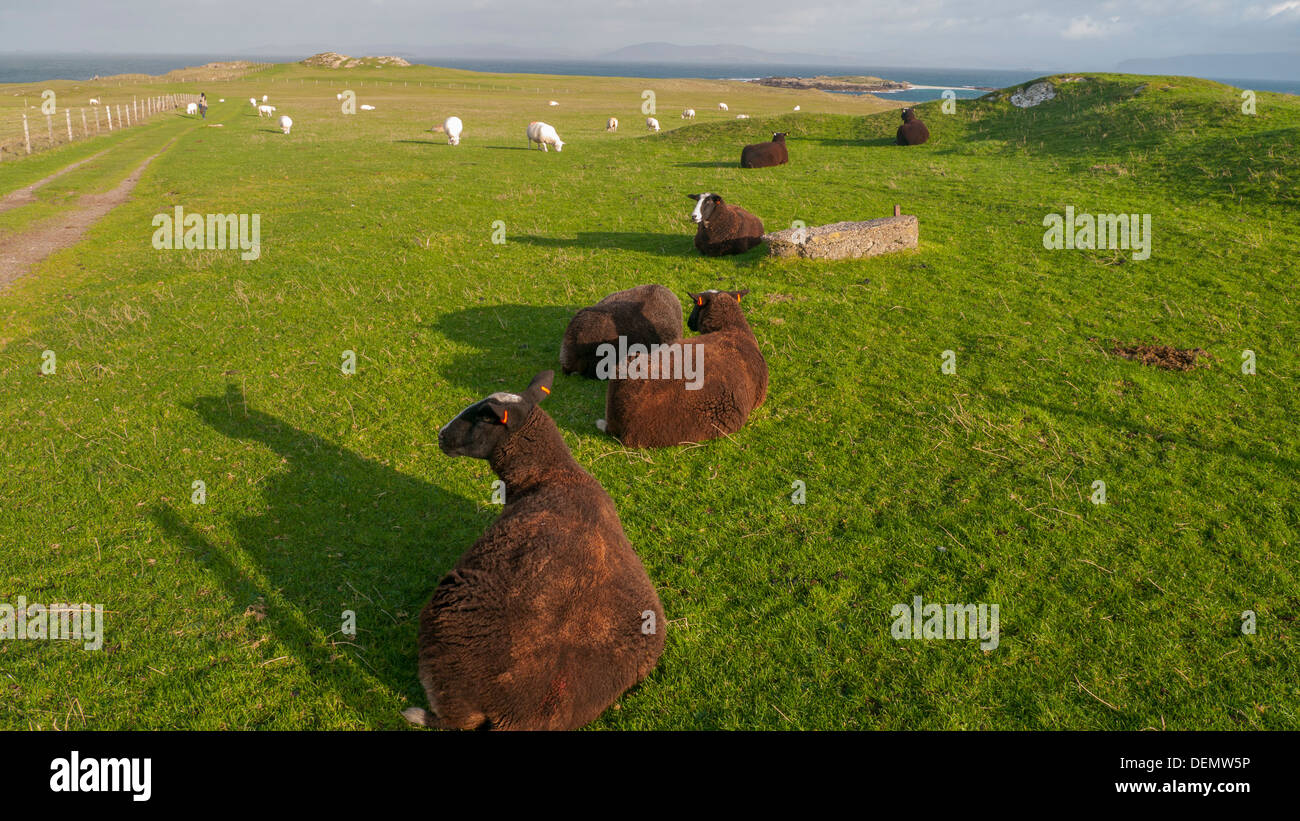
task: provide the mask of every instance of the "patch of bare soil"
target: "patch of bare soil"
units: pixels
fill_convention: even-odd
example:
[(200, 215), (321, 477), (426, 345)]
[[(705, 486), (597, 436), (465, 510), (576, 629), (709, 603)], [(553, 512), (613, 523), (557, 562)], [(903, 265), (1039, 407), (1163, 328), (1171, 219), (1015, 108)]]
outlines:
[(115, 188), (102, 194), (87, 194), (82, 197), (76, 209), (45, 221), (31, 228), (0, 240), (0, 292), (12, 281), (24, 275), (34, 266), (56, 252), (75, 244), (92, 225), (126, 200), (151, 162), (171, 145), (170, 141), (163, 149), (149, 157)]
[(108, 149), (71, 164), (56, 172), (36, 182), (12, 192), (0, 199), (0, 214), (31, 202), (32, 202), (36, 191), (53, 180), (104, 154)]
[(1209, 353), (1202, 349), (1180, 349), (1169, 345), (1140, 343), (1131, 345), (1122, 345), (1112, 340), (1111, 354), (1146, 365), (1171, 370), (1184, 372), (1200, 367), (1208, 367), (1213, 358)]

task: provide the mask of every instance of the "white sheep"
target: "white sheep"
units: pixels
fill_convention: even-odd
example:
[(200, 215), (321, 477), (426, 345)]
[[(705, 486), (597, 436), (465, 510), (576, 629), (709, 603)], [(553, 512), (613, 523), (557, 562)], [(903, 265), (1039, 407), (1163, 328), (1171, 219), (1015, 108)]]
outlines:
[(728, 105), (724, 102), (720, 102), (718, 105), (719, 110), (724, 111), (729, 111)]
[(799, 105), (797, 105), (792, 109), (797, 112), (801, 110), (801, 106)]
[(262, 116), (271, 117), (276, 110), (276, 106), (266, 105), (260, 105), (258, 108), (258, 117)]
[(97, 106), (101, 104), (99, 98), (91, 98), (88, 103), (93, 106)]
[(463, 126), (461, 119), (455, 116), (451, 116), (446, 119), (443, 127), (448, 137), (448, 141), (450, 145), (455, 146), (459, 144)]
[(286, 115), (282, 115), (279, 119), (279, 124), (283, 134), (289, 135), (293, 124), (292, 119)]
[(336, 100), (341, 101), (343, 97), (342, 93), (340, 92), (341, 93), (336, 93)]
[(656, 132), (660, 131), (660, 125), (657, 119), (653, 117), (648, 117), (646, 120), (646, 125), (649, 130)]
[(264, 94), (262, 97), (262, 102), (267, 104), (268, 100), (268, 95)]
[(560, 138), (554, 127), (541, 121), (534, 121), (527, 127), (527, 135), (530, 145), (536, 142), (543, 151), (548, 151), (548, 145), (554, 145), (559, 153), (562, 149), (564, 143)]
[(192, 102), (187, 104), (186, 110), (186, 114), (191, 115), (198, 114), (198, 103)]
[(250, 105), (251, 106), (255, 108), (258, 106), (257, 100), (254, 98), (250, 97), (249, 99)]
[(608, 119), (606, 131), (617, 131), (618, 127), (618, 122), (617, 118), (611, 117)]
[(362, 110), (370, 111), (375, 110), (375, 106), (367, 104), (364, 104), (360, 106), (361, 111)]
[(736, 114), (736, 119), (749, 119), (750, 117), (749, 115), (745, 114), (738, 114), (737, 116)]
[(681, 119), (693, 119), (696, 117), (696, 113), (694, 109), (688, 108), (683, 111), (681, 115)]
[(220, 103), (224, 103), (226, 101), (224, 98), (220, 98), (219, 101)]
[(559, 105), (558, 101), (552, 100), (551, 99), (548, 103), (549, 106), (557, 106)]

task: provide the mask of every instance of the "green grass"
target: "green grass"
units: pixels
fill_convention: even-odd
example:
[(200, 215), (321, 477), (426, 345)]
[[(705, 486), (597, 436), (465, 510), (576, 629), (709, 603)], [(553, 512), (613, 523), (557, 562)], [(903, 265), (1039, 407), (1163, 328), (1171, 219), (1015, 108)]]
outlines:
[[(420, 68), (334, 72), (277, 66), (255, 83), (228, 83), (208, 117), (224, 129), (177, 127), (178, 142), (149, 169), (130, 202), (0, 296), (0, 449), (0, 602), (98, 601), (108, 610), (104, 651), (87, 653), (65, 642), (0, 642), (0, 726), (10, 728), (398, 728), (401, 707), (424, 703), (415, 675), (416, 616), (437, 581), (496, 515), (487, 463), (442, 457), (435, 431), (465, 405), (555, 366), (559, 337), (573, 311), (613, 290), (651, 281), (685, 291), (748, 287), (747, 312), (772, 373), (769, 399), (740, 433), (702, 446), (629, 453), (592, 427), (604, 408), (600, 384), (561, 377), (546, 404), (577, 458), (610, 492), (672, 620), (660, 667), (593, 726), (609, 729), (1300, 728), (1297, 573), (1296, 306), (1300, 101), (1261, 92), (1256, 117), (1241, 116), (1239, 91), (1202, 80), (1101, 75), (1030, 111), (993, 99), (917, 106), (934, 137), (924, 148), (890, 147), (898, 114), (870, 101), (732, 83), (486, 76)], [(774, 229), (888, 215), (896, 202), (921, 218), (919, 251), (839, 264), (696, 255), (685, 194), (707, 189), (745, 206)], [(1152, 214), (1155, 250), (1146, 262), (1115, 251), (1044, 251), (1042, 218), (1065, 209)], [(889, 608), (912, 599), (1000, 604), (1001, 646), (987, 654), (971, 641), (893, 641)], [(235, 251), (154, 251), (150, 218), (179, 204), (189, 213), (261, 213), (262, 259), (243, 263)], [(1110, 356), (1110, 339), (1206, 348), (1212, 365), (1181, 374)], [(752, 172), (736, 168), (740, 146), (788, 129), (791, 165)], [(524, 125), (535, 118), (554, 123), (567, 143), (562, 154), (524, 151)], [(251, 115), (246, 98), (266, 91), (296, 122), (291, 138)], [(664, 134), (645, 136), (639, 109), (642, 89), (656, 89)], [(339, 116), (333, 93), (348, 86), (378, 110)], [(426, 129), (454, 112), (466, 123), (457, 149)], [(0, 166), (0, 192), (13, 189), (26, 161)], [(343, 609), (357, 611), (358, 637), (338, 634)], [(58, 353), (58, 374), (39, 375), (44, 350)], [(357, 351), (358, 374), (340, 373), (342, 351)], [(1241, 635), (1242, 611), (1258, 613), (1258, 634)], [(1240, 373), (1242, 350), (1258, 354), (1258, 374)], [(189, 503), (194, 479), (207, 482), (207, 504)], [(957, 375), (940, 373), (943, 351), (957, 353)], [(807, 483), (807, 504), (790, 504), (793, 481)], [(1107, 505), (1088, 502), (1097, 479), (1107, 483)], [(412, 79), (479, 88), (401, 87)], [(507, 244), (490, 241), (496, 220), (506, 223)], [(701, 115), (687, 126), (676, 115), (688, 105)]]

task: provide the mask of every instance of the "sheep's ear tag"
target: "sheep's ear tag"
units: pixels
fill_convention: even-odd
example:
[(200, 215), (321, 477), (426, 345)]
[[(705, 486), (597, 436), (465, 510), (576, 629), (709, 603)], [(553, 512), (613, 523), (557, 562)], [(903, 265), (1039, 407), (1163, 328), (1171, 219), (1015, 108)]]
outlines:
[(703, 297), (701, 296), (697, 296), (696, 298), (696, 302), (697, 306), (703, 306), (704, 302)]
[(501, 416), (500, 421), (501, 424), (506, 425), (508, 422), (508, 409), (504, 409)]

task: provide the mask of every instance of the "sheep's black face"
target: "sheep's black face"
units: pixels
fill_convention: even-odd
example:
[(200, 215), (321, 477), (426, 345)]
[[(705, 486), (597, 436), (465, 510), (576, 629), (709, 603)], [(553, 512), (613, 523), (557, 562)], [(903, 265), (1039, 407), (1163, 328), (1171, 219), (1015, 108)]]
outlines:
[(439, 447), (446, 455), (488, 459), (499, 445), (523, 424), (536, 405), (549, 394), (554, 374), (549, 370), (538, 374), (523, 395), (504, 392), (495, 393), (465, 409), (438, 432)]
[(723, 201), (720, 195), (706, 192), (701, 194), (693, 194), (687, 195), (689, 199), (695, 200), (697, 204), (691, 215), (692, 220), (697, 224), (703, 223), (709, 219), (714, 211)]
[(905, 122), (909, 122), (916, 119), (916, 114), (912, 108), (907, 108), (902, 110), (902, 120)]
[(788, 136), (788, 132), (778, 132), (773, 134), (772, 142), (784, 143), (787, 136)]
[(688, 319), (687, 326), (691, 330), (699, 333), (702, 316), (708, 311), (713, 301), (719, 298), (733, 298), (740, 303), (742, 296), (749, 294), (748, 290), (728, 292), (713, 290), (708, 291), (694, 294), (688, 294), (693, 304), (693, 309)]

